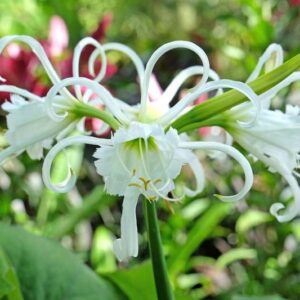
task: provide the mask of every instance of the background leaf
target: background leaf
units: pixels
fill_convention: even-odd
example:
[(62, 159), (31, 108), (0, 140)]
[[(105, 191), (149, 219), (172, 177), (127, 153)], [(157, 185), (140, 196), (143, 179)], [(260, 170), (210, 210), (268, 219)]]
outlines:
[(5, 295), (5, 300), (23, 300), (22, 294), (21, 294), (19, 282), (11, 263), (1, 248), (0, 249), (0, 300), (1, 298), (2, 300)]
[(1, 224), (0, 227), (0, 244), (10, 259), (16, 270), (24, 297), (27, 300), (97, 300), (101, 299), (110, 300), (126, 299), (119, 290), (105, 279), (100, 278), (83, 264), (73, 255), (54, 242), (41, 237), (35, 236), (19, 228)]

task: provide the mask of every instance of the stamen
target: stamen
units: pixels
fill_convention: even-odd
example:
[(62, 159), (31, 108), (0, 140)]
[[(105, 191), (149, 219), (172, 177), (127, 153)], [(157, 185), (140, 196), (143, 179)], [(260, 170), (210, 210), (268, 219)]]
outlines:
[[(163, 199), (170, 201), (180, 201), (184, 198), (184, 194), (182, 197), (178, 198), (170, 198), (162, 194), (150, 180), (150, 185), (153, 190), (157, 195)], [(141, 139), (139, 139), (139, 146), (140, 154), (142, 162), (142, 165), (145, 173), (148, 178), (152, 178), (149, 175), (144, 158), (143, 149), (141, 141)]]
[(149, 180), (151, 179), (147, 180), (142, 177), (139, 177), (139, 179), (143, 182), (145, 191), (147, 191), (148, 187), (149, 183), (150, 185), (151, 180)]
[(137, 183), (131, 183), (127, 185), (129, 186), (141, 188), (143, 187), (139, 184)]

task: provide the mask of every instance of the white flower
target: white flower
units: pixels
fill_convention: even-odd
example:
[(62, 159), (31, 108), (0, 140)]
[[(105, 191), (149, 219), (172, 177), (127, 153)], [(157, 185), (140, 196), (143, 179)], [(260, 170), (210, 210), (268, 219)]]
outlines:
[[(271, 207), (270, 211), (281, 223), (290, 220), (300, 213), (300, 189), (295, 177), (300, 175), (297, 169), (300, 167), (299, 161), (300, 145), (299, 132), (300, 134), (300, 122), (299, 107), (294, 107), (287, 104), (285, 113), (277, 110), (275, 111), (270, 110), (270, 100), (274, 96), (281, 90), (293, 82), (300, 79), (300, 72), (295, 72), (281, 82), (259, 96), (259, 100), (263, 107), (255, 123), (249, 127), (242, 127), (237, 120), (251, 120), (257, 114), (251, 105), (245, 103), (234, 108), (223, 114), (228, 117), (228, 122), (225, 126), (228, 131), (232, 136), (234, 140), (255, 157), (260, 160), (267, 166), (270, 171), (279, 173), (286, 180), (290, 187), (294, 197), (294, 203), (288, 206), (284, 212), (280, 212), (285, 206), (281, 203), (274, 203)], [(256, 68), (249, 78), (252, 80), (258, 76), (264, 64), (270, 59), (272, 54), (275, 54), (275, 63), (271, 69), (276, 67), (282, 63), (282, 50), (280, 46), (274, 44), (269, 47), (261, 58)]]
[[(61, 138), (76, 126), (77, 120), (70, 115), (60, 122), (54, 121), (49, 115), (47, 111), (47, 106), (44, 100), (36, 99), (27, 102), (23, 97), (16, 95), (11, 95), (11, 102), (7, 102), (2, 105), (2, 109), (8, 113), (7, 118), (7, 125), (8, 129), (5, 135), (5, 137), (10, 146), (0, 153), (0, 159), (1, 161), (10, 155), (20, 153), (26, 150), (29, 156), (33, 159), (41, 159), (43, 156), (43, 149), (49, 149), (53, 142), (54, 138)], [(63, 104), (63, 99), (56, 99), (55, 104)]]
[[(186, 142), (178, 135), (176, 130), (171, 128), (165, 132), (165, 128), (202, 94), (215, 89), (230, 88), (235, 88), (245, 94), (252, 101), (256, 104), (256, 96), (251, 89), (242, 83), (228, 80), (217, 80), (213, 82), (206, 82), (211, 73), (206, 55), (200, 47), (188, 42), (174, 42), (165, 45), (158, 49), (150, 59), (145, 70), (140, 60), (125, 48), (118, 48), (130, 56), (136, 65), (141, 85), (141, 103), (134, 108), (115, 98), (109, 110), (122, 125), (109, 140), (97, 139), (89, 137), (76, 137), (63, 140), (51, 149), (45, 160), (43, 168), (43, 177), (47, 186), (58, 191), (66, 191), (72, 187), (75, 182), (74, 176), (70, 177), (66, 185), (55, 185), (51, 182), (50, 175), (51, 164), (56, 154), (63, 148), (71, 144), (85, 142), (100, 146), (95, 153), (97, 171), (104, 179), (106, 189), (108, 193), (124, 196), (121, 224), (121, 238), (115, 241), (114, 250), (119, 260), (123, 261), (132, 256), (136, 256), (138, 252), (138, 238), (135, 211), (139, 195), (144, 195), (150, 202), (161, 198), (171, 201), (179, 200), (183, 197), (171, 198), (167, 195), (174, 190), (174, 180), (180, 172), (183, 165), (187, 163), (195, 174), (197, 185), (195, 192), (186, 188), (185, 192), (190, 195), (194, 195), (202, 190), (204, 184), (203, 171), (197, 157), (192, 151), (197, 149), (222, 151), (236, 159), (241, 165), (245, 173), (245, 185), (237, 195), (231, 196), (218, 196), (225, 201), (235, 201), (244, 197), (251, 187), (253, 178), (251, 167), (246, 159), (235, 149), (230, 146), (212, 142)], [(177, 47), (187, 48), (195, 52), (202, 59), (203, 66), (196, 66), (182, 71), (173, 81), (162, 96), (160, 100), (164, 103), (164, 108), (168, 105), (178, 90), (180, 85), (190, 76), (197, 74), (202, 74), (202, 78), (198, 85), (194, 88), (179, 102), (172, 108), (160, 110), (154, 109), (148, 98), (149, 83), (154, 65), (162, 54)], [(86, 85), (97, 94), (97, 87), (85, 79), (74, 79), (73, 84)], [(112, 47), (104, 45), (104, 49), (108, 50)], [(101, 97), (102, 102), (106, 99)], [(92, 56), (96, 55), (96, 50)]]
[[(75, 97), (64, 87), (73, 84), (74, 78), (66, 80), (62, 82), (49, 60), (42, 46), (33, 38), (26, 36), (9, 36), (0, 39), (0, 54), (8, 44), (12, 42), (22, 42), (27, 44), (37, 56), (49, 77), (50, 81), (54, 84), (54, 88), (48, 93), (47, 97), (40, 97), (20, 88), (10, 85), (0, 84), (0, 92), (11, 92), (11, 97), (10, 102), (6, 102), (2, 105), (2, 109), (8, 113), (7, 118), (7, 125), (8, 129), (5, 136), (9, 145), (9, 147), (0, 152), (0, 163), (9, 156), (19, 154), (26, 150), (32, 159), (41, 159), (43, 156), (43, 150), (50, 148), (53, 143), (54, 139), (59, 140), (72, 131), (76, 126), (83, 131), (84, 118), (76, 116), (71, 113), (74, 104), (79, 103), (87, 103), (92, 95), (90, 88), (83, 95), (79, 86), (75, 86)], [(101, 56), (102, 60), (102, 68), (99, 73), (95, 76), (94, 66), (89, 62), (89, 71), (95, 78), (92, 84), (103, 79), (106, 71), (106, 57), (104, 53), (103, 47), (92, 38), (86, 38), (79, 42), (74, 51), (73, 62), (73, 75), (79, 78), (79, 73), (80, 57), (83, 50), (87, 45), (92, 45), (101, 52), (96, 54)], [(103, 89), (99, 91), (102, 87), (96, 87), (98, 96), (99, 95), (106, 99), (102, 102), (106, 103), (108, 108), (112, 105), (107, 102), (113, 97)], [(99, 99), (95, 99), (89, 104), (93, 105), (98, 103)], [(0, 80), (5, 82), (5, 78), (0, 77)]]
[[(246, 84), (229, 80), (219, 80), (218, 76), (210, 69), (208, 59), (204, 51), (193, 43), (181, 41), (165, 44), (152, 54), (145, 69), (141, 60), (132, 50), (122, 44), (110, 43), (102, 46), (91, 38), (83, 39), (75, 49), (73, 64), (73, 73), (74, 77), (60, 80), (50, 64), (41, 47), (33, 39), (26, 37), (11, 37), (0, 40), (0, 53), (8, 42), (16, 39), (27, 42), (36, 52), (53, 83), (45, 99), (41, 99), (23, 90), (6, 86), (6, 90), (22, 97), (13, 97), (11, 104), (7, 103), (4, 107), (9, 113), (7, 138), (11, 144), (11, 152), (27, 150), (32, 157), (41, 157), (43, 148), (48, 148), (53, 138), (59, 138), (62, 128), (79, 121), (72, 119), (72, 105), (81, 102), (86, 103), (93, 94), (94, 103), (103, 103), (108, 114), (116, 123), (116, 130), (110, 139), (103, 139), (87, 136), (76, 136), (63, 139), (50, 149), (43, 163), (43, 178), (46, 185), (57, 192), (68, 192), (74, 185), (76, 179), (70, 169), (68, 178), (62, 184), (55, 184), (51, 181), (50, 172), (52, 163), (57, 153), (66, 147), (75, 143), (88, 143), (99, 147), (94, 154), (97, 159), (95, 163), (98, 173), (103, 176), (107, 193), (124, 196), (121, 224), (121, 238), (115, 241), (114, 250), (119, 260), (123, 261), (138, 254), (138, 238), (135, 211), (139, 195), (143, 195), (150, 201), (155, 201), (161, 198), (170, 201), (182, 200), (183, 195), (174, 198), (171, 194), (175, 186), (174, 180), (179, 174), (184, 164), (189, 165), (196, 178), (196, 190), (185, 189), (185, 193), (192, 196), (202, 191), (204, 184), (204, 174), (200, 163), (193, 150), (212, 150), (221, 151), (234, 158), (242, 167), (245, 174), (245, 183), (240, 192), (232, 196), (216, 196), (225, 201), (235, 201), (244, 197), (251, 187), (253, 179), (252, 171), (249, 163), (239, 151), (228, 145), (214, 142), (199, 142), (187, 141), (186, 137), (180, 136), (175, 129), (168, 127), (176, 118), (190, 107), (201, 94), (214, 90), (222, 92), (224, 88), (233, 88), (245, 94), (253, 103), (259, 112), (258, 97)], [(113, 97), (99, 82), (105, 74), (106, 62), (105, 52), (111, 50), (116, 50), (127, 54), (136, 66), (141, 90), (141, 102), (133, 108), (121, 100)], [(151, 103), (148, 96), (150, 81), (155, 64), (162, 55), (175, 48), (184, 48), (192, 51), (201, 59), (201, 65), (188, 68), (178, 74), (158, 100)], [(79, 77), (79, 62), (82, 49), (90, 44), (96, 48), (89, 60), (89, 72), (96, 77), (92, 80)], [(171, 108), (169, 104), (184, 81), (194, 75), (201, 75), (201, 81)], [(101, 70), (95, 76), (93, 67), (99, 54), (103, 62)], [(75, 97), (68, 92), (67, 86), (75, 86)], [(48, 125), (37, 136), (37, 130), (44, 122)], [(255, 120), (255, 116), (248, 122), (244, 122), (242, 126), (250, 125)], [(15, 137), (20, 137), (20, 142), (15, 141)], [(82, 95), (82, 87), (87, 91)], [(207, 82), (209, 77), (215, 81)], [(30, 99), (27, 103), (23, 98)], [(162, 103), (163, 110), (158, 104)]]
[[(45, 159), (43, 167), (43, 176), (45, 184), (50, 188), (59, 192), (69, 190), (75, 184), (75, 179), (72, 175), (66, 185), (55, 185), (51, 182), (50, 175), (51, 164), (57, 153), (65, 147), (75, 143), (89, 143), (99, 146), (94, 156), (98, 159), (95, 163), (98, 173), (103, 176), (107, 193), (124, 196), (121, 224), (121, 238), (116, 240), (114, 246), (115, 253), (120, 261), (126, 260), (131, 256), (136, 256), (138, 252), (138, 239), (135, 210), (139, 195), (143, 195), (150, 201), (154, 201), (160, 198), (170, 201), (177, 201), (183, 198), (168, 198), (168, 193), (174, 190), (174, 180), (179, 174), (183, 165), (188, 164), (195, 172), (199, 171), (198, 166), (195, 162), (197, 158), (191, 150), (197, 149), (222, 151), (236, 159), (241, 165), (245, 173), (245, 185), (238, 194), (231, 196), (217, 196), (224, 201), (236, 201), (244, 197), (252, 185), (253, 177), (250, 164), (241, 153), (231, 146), (213, 142), (186, 142), (182, 140), (175, 129), (170, 129), (166, 134), (162, 127), (156, 124), (147, 124), (132, 122), (129, 126), (118, 129), (112, 139), (102, 139), (90, 137), (72, 137), (62, 140), (51, 149)], [(197, 184), (196, 192), (186, 189), (186, 193), (192, 195), (201, 191), (203, 184), (201, 173), (195, 173)]]
[[(224, 152), (238, 161), (241, 165), (245, 173), (245, 185), (238, 194), (231, 196), (217, 196), (223, 201), (235, 201), (244, 197), (251, 187), (253, 178), (252, 172), (249, 162), (233, 147), (214, 142), (198, 142), (186, 141), (186, 138), (179, 136), (176, 130), (171, 128), (166, 129), (172, 121), (192, 104), (202, 94), (216, 89), (220, 91), (224, 88), (234, 88), (245, 94), (256, 105), (257, 95), (243, 83), (226, 80), (219, 80), (212, 75), (207, 58), (202, 49), (192, 43), (180, 41), (166, 44), (157, 50), (150, 59), (145, 70), (141, 61), (132, 51), (113, 43), (114, 49), (120, 50), (128, 54), (132, 59), (137, 68), (141, 89), (141, 103), (133, 107), (118, 99), (111, 99), (109, 110), (121, 124), (114, 134), (110, 139), (99, 139), (91, 137), (73, 137), (62, 140), (50, 150), (44, 162), (43, 171), (43, 177), (46, 185), (56, 191), (68, 191), (75, 183), (75, 179), (71, 172), (66, 184), (56, 185), (51, 182), (50, 171), (52, 162), (57, 153), (65, 147), (75, 143), (88, 143), (99, 146), (94, 156), (98, 159), (95, 163), (98, 173), (103, 176), (107, 193), (124, 196), (121, 224), (121, 238), (115, 241), (114, 250), (119, 260), (123, 261), (138, 254), (138, 238), (135, 211), (139, 195), (143, 195), (150, 201), (155, 201), (160, 198), (170, 201), (179, 201), (183, 196), (173, 198), (169, 195), (174, 189), (175, 185), (174, 180), (179, 174), (183, 165), (188, 164), (195, 175), (197, 185), (195, 190), (185, 189), (185, 193), (192, 196), (202, 191), (204, 184), (204, 177), (202, 168), (193, 150), (215, 150)], [(156, 62), (162, 54), (177, 47), (190, 49), (196, 53), (202, 61), (203, 65), (189, 68), (179, 73), (167, 89), (156, 102), (157, 109), (153, 109), (153, 105), (148, 98), (149, 83), (154, 66)], [(196, 87), (189, 91), (186, 96), (170, 109), (169, 104), (183, 82), (190, 76), (202, 73), (202, 78)], [(78, 86), (86, 86), (96, 94), (101, 90), (99, 85), (84, 78), (74, 78), (72, 83)], [(110, 44), (102, 46), (106, 51), (113, 48)], [(69, 83), (65, 80), (61, 82), (59, 89)], [(167, 109), (159, 109), (160, 100)], [(99, 99), (104, 102), (107, 97), (99, 95)], [(208, 76), (216, 81), (207, 82)], [(96, 56), (98, 49), (92, 54), (92, 58)]]

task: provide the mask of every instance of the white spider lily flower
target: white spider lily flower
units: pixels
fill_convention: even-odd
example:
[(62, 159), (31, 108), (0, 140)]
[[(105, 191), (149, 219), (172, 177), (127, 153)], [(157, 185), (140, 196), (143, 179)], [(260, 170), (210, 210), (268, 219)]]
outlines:
[[(139, 195), (143, 195), (150, 201), (155, 201), (160, 198), (170, 201), (179, 201), (183, 197), (170, 198), (169, 193), (173, 191), (175, 187), (174, 179), (179, 175), (183, 165), (190, 164), (194, 171), (198, 171), (197, 167), (192, 167), (196, 157), (192, 150), (198, 149), (203, 150), (214, 150), (221, 151), (236, 159), (243, 169), (245, 174), (245, 185), (238, 194), (231, 196), (225, 196), (215, 195), (224, 201), (236, 201), (244, 197), (252, 186), (253, 176), (251, 167), (248, 161), (238, 150), (230, 146), (213, 142), (185, 142), (178, 134), (176, 130), (171, 128), (165, 133), (162, 127), (157, 124), (146, 124), (138, 122), (132, 122), (129, 126), (118, 129), (110, 139), (100, 139), (89, 137), (72, 137), (62, 140), (51, 149), (45, 159), (43, 167), (43, 176), (45, 184), (50, 188), (58, 192), (70, 190), (75, 183), (75, 179), (69, 171), (70, 176), (64, 183), (55, 185), (51, 182), (50, 173), (52, 163), (57, 153), (65, 147), (75, 143), (88, 143), (99, 146), (94, 155), (97, 159), (95, 163), (97, 171), (103, 177), (106, 189), (109, 194), (124, 196), (121, 223), (121, 238), (116, 240), (114, 244), (114, 251), (119, 261), (127, 261), (131, 256), (136, 257), (138, 253), (138, 238), (136, 220), (136, 207)], [(198, 186), (203, 184), (201, 174), (195, 173)], [(186, 190), (187, 193), (195, 191)]]
[[(60, 89), (71, 84), (77, 86), (78, 94), (81, 86), (87, 87), (90, 92), (97, 95), (99, 102), (103, 103), (108, 111), (119, 121), (120, 125), (111, 138), (106, 140), (89, 137), (73, 137), (62, 140), (51, 149), (45, 159), (43, 167), (43, 176), (45, 184), (56, 192), (66, 192), (74, 186), (76, 179), (70, 170), (67, 180), (60, 184), (52, 183), (50, 173), (52, 163), (57, 153), (66, 147), (74, 143), (89, 143), (99, 147), (94, 155), (97, 159), (95, 163), (97, 171), (103, 177), (106, 190), (109, 194), (124, 196), (121, 222), (121, 237), (114, 242), (114, 252), (120, 261), (125, 261), (138, 255), (138, 237), (136, 219), (136, 207), (139, 195), (143, 195), (149, 201), (155, 201), (160, 198), (170, 201), (179, 201), (183, 196), (173, 198), (172, 193), (175, 187), (175, 180), (184, 165), (189, 165), (196, 178), (196, 190), (186, 188), (184, 192), (188, 195), (193, 196), (202, 191), (204, 184), (204, 172), (193, 149), (222, 151), (237, 160), (242, 167), (245, 174), (245, 183), (240, 192), (232, 196), (216, 196), (225, 201), (236, 201), (244, 197), (251, 187), (253, 179), (252, 171), (249, 163), (239, 151), (230, 146), (214, 142), (198, 142), (186, 141), (185, 137), (179, 136), (176, 130), (167, 126), (202, 94), (214, 90), (221, 92), (223, 88), (233, 88), (245, 94), (257, 106), (257, 95), (247, 86), (243, 83), (229, 80), (221, 80), (210, 70), (208, 60), (204, 51), (193, 43), (180, 41), (166, 44), (155, 51), (144, 70), (141, 60), (128, 47), (123, 47), (119, 44), (108, 44), (103, 46), (104, 51), (117, 50), (124, 52), (131, 58), (136, 66), (141, 88), (141, 103), (133, 107), (118, 99), (112, 98), (108, 92), (95, 81), (82, 78), (72, 78), (64, 80), (54, 86), (49, 93), (52, 99)], [(155, 111), (148, 97), (148, 93), (151, 75), (155, 64), (161, 55), (174, 48), (186, 48), (195, 52), (202, 61), (203, 65), (188, 68), (178, 74), (156, 103), (162, 101), (167, 109)], [(179, 102), (170, 109), (169, 104), (184, 81), (191, 76), (202, 74), (202, 80)], [(96, 49), (93, 53), (91, 61), (95, 61), (95, 57), (103, 50)], [(210, 76), (214, 81), (206, 82)]]
[[(27, 143), (12, 144), (13, 151), (21, 151), (27, 149), (32, 157), (41, 157), (41, 148), (49, 146), (51, 138), (57, 138), (58, 131), (64, 132), (61, 125), (72, 124), (72, 105), (79, 102), (84, 103), (88, 101), (92, 94), (96, 96), (94, 103), (102, 103), (109, 113), (102, 119), (106, 122), (115, 122), (115, 132), (110, 139), (102, 139), (86, 136), (64, 138), (51, 148), (44, 160), (43, 169), (43, 178), (46, 185), (53, 190), (59, 192), (68, 192), (74, 185), (76, 180), (73, 173), (69, 170), (69, 175), (63, 183), (55, 184), (51, 181), (50, 171), (53, 160), (58, 152), (74, 143), (88, 143), (99, 147), (94, 154), (97, 159), (95, 163), (98, 173), (103, 176), (107, 193), (124, 196), (123, 209), (121, 220), (121, 237), (115, 241), (114, 250), (119, 260), (123, 261), (138, 254), (138, 239), (135, 210), (139, 195), (143, 195), (150, 201), (155, 201), (160, 198), (170, 201), (179, 201), (183, 196), (173, 198), (171, 194), (175, 187), (175, 180), (184, 165), (189, 165), (196, 178), (196, 190), (185, 189), (185, 193), (192, 196), (202, 191), (204, 184), (204, 174), (194, 150), (213, 150), (222, 151), (236, 160), (242, 166), (245, 176), (245, 183), (240, 192), (232, 196), (216, 196), (225, 201), (236, 201), (244, 197), (252, 185), (253, 175), (249, 162), (239, 151), (230, 146), (214, 142), (189, 142), (174, 129), (168, 126), (202, 94), (214, 90), (221, 92), (223, 88), (234, 88), (247, 96), (259, 113), (258, 96), (244, 83), (228, 80), (220, 80), (216, 74), (210, 70), (208, 58), (203, 50), (193, 43), (181, 41), (168, 43), (156, 50), (149, 60), (145, 70), (140, 58), (128, 47), (116, 43), (101, 45), (90, 38), (82, 40), (75, 49), (73, 64), (74, 77), (60, 80), (38, 43), (29, 38), (19, 37), (18, 39), (29, 44), (37, 54), (45, 68), (53, 84), (46, 97), (41, 99), (25, 91), (12, 87), (5, 87), (9, 91), (26, 99), (32, 99), (25, 104), (25, 99), (14, 97), (13, 103), (3, 106), (9, 113), (8, 132), (7, 136), (11, 143), (15, 143), (13, 136), (25, 135), (19, 140)], [(99, 83), (105, 72), (101, 69), (93, 80), (79, 77), (79, 61), (82, 50), (87, 44), (91, 44), (96, 48), (89, 59), (89, 72), (95, 76), (94, 67), (97, 56), (101, 56), (105, 66), (105, 52), (111, 50), (120, 51), (128, 55), (136, 66), (141, 90), (141, 102), (133, 107), (114, 97)], [(168, 108), (162, 111), (153, 107), (149, 98), (149, 90), (150, 80), (155, 64), (162, 55), (176, 48), (184, 48), (192, 51), (200, 58), (202, 65), (188, 68), (179, 73), (159, 99)], [(201, 74), (201, 81), (185, 95), (180, 101), (170, 108), (169, 104), (185, 80), (196, 74)], [(36, 139), (21, 128), (32, 129), (33, 136), (37, 135), (36, 129), (47, 119), (49, 126)], [(19, 116), (34, 106), (38, 107), (37, 113), (29, 113), (19, 120)], [(0, 52), (9, 41), (17, 39), (13, 37), (0, 40)], [(252, 120), (238, 124), (242, 126), (249, 126), (257, 118), (254, 112)], [(67, 86), (75, 86), (75, 97), (68, 91)], [(83, 95), (81, 86), (87, 91)], [(207, 83), (209, 77), (214, 80)], [(31, 145), (39, 149), (30, 149)], [(38, 118), (39, 113), (42, 118)]]
[[(281, 211), (285, 206), (281, 203), (276, 203), (271, 206), (271, 213), (281, 222), (288, 221), (300, 214), (300, 189), (296, 177), (300, 177), (299, 170), (300, 166), (299, 162), (300, 144), (299, 134), (300, 130), (300, 109), (287, 104), (285, 113), (277, 110), (273, 111), (266, 108), (262, 110), (256, 122), (253, 126), (246, 128), (240, 126), (235, 120), (245, 120), (252, 119), (255, 112), (249, 104), (243, 104), (225, 113), (228, 118), (228, 122), (225, 126), (228, 131), (232, 136), (234, 140), (250, 153), (260, 160), (273, 172), (277, 172), (286, 180), (290, 187), (294, 197), (294, 202), (288, 206), (285, 210)], [(300, 80), (300, 72), (295, 72), (289, 76), (284, 80), (266, 92), (260, 95), (261, 101), (265, 99), (270, 99), (282, 89), (295, 81)]]

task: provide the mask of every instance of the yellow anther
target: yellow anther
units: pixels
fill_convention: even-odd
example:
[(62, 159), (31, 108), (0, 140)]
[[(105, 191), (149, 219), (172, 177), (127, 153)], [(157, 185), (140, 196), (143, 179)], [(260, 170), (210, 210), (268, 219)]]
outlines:
[(146, 198), (150, 201), (156, 201), (157, 199), (157, 197), (155, 196), (151, 196)]
[(136, 169), (132, 169), (134, 170), (132, 172), (134, 177), (136, 174)]
[(143, 182), (145, 191), (147, 191), (148, 187), (148, 186), (151, 181), (150, 179), (148, 180), (144, 179), (143, 177), (139, 177), (139, 179)]
[(142, 186), (140, 184), (136, 183), (131, 183), (129, 184), (128, 185), (128, 186), (132, 186), (140, 188), (142, 188)]
[(154, 184), (160, 183), (162, 180), (160, 179), (156, 179), (154, 182)]

